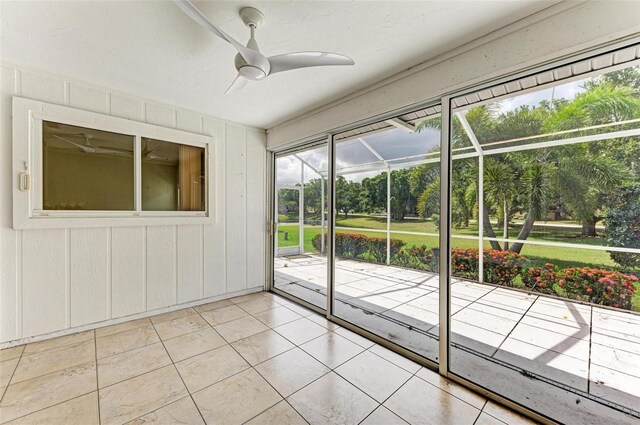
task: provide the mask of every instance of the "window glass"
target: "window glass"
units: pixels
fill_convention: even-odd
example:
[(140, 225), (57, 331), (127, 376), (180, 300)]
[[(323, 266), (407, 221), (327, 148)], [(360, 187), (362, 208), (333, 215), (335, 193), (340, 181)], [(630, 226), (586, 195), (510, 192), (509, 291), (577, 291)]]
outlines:
[(95, 211), (134, 210), (134, 137), (132, 136), (58, 123), (43, 121), (43, 210), (90, 210)]
[(146, 138), (142, 138), (142, 210), (147, 211), (205, 211), (205, 152), (204, 148), (174, 143)]

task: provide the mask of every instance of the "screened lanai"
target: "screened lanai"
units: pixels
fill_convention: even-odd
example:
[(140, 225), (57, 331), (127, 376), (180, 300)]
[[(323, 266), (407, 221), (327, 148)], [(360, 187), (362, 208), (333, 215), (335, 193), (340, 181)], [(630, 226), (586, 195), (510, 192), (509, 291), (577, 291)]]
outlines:
[[(614, 223), (606, 218), (627, 188), (640, 184), (640, 111), (633, 83), (640, 84), (639, 51), (630, 49), (453, 98), (449, 104), (451, 160), (450, 172), (451, 304), (451, 370), (473, 381), (488, 370), (505, 378), (494, 390), (503, 393), (519, 393), (519, 379), (505, 385), (510, 373), (529, 377), (554, 388), (563, 397), (573, 393), (639, 416), (640, 361), (640, 302), (638, 298), (638, 267), (623, 259), (640, 257), (640, 250), (610, 231)], [(335, 315), (435, 362), (439, 357), (440, 178), (442, 106), (433, 106), (333, 135), (335, 162), (334, 182), (335, 264), (333, 271)], [(276, 187), (280, 203), (282, 189), (294, 190), (301, 213), (295, 216), (278, 209), (278, 233), (274, 271), (275, 287), (322, 308), (327, 305), (327, 247), (329, 155), (325, 141), (314, 147), (276, 158)], [(289, 252), (282, 244), (290, 243), (292, 233), (297, 247)]]

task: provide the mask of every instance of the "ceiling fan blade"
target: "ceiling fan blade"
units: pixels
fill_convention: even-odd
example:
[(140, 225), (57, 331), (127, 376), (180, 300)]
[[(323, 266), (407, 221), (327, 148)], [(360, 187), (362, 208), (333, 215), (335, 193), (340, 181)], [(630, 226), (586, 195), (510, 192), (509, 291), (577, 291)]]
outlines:
[(271, 69), (270, 74), (307, 67), (325, 66), (354, 65), (354, 60), (346, 56), (334, 53), (324, 52), (297, 52), (269, 57), (268, 59), (271, 65)]
[(248, 80), (243, 76), (239, 74), (238, 74), (236, 78), (225, 92), (225, 94), (231, 93), (239, 90), (244, 87), (247, 83)]
[(188, 16), (201, 26), (233, 45), (243, 58), (249, 63), (253, 63), (262, 56), (260, 53), (243, 45), (210, 22), (189, 0), (174, 0), (174, 3)]
[(57, 135), (53, 135), (53, 137), (68, 143), (80, 149), (84, 152), (87, 153), (94, 152), (94, 148), (89, 146), (82, 145), (71, 141)]

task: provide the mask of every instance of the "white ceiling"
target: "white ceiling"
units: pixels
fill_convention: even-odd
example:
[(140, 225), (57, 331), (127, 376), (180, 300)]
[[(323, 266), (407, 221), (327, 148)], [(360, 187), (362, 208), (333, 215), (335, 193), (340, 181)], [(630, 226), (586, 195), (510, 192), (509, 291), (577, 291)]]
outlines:
[(1, 1), (1, 59), (8, 62), (95, 83), (228, 120), (263, 128), (268, 128), (427, 60), (551, 5), (558, 0), (468, 1), (246, 1), (193, 2), (210, 20), (243, 43), (248, 39), (248, 33), (237, 14), (241, 6), (257, 6), (266, 16), (266, 24), (258, 31), (257, 38), (262, 52), (268, 56), (302, 50), (322, 50), (346, 54), (354, 58), (356, 65), (352, 67), (334, 67), (300, 70), (273, 75), (261, 82), (252, 82), (240, 92), (224, 95), (224, 91), (235, 77), (234, 48), (195, 24), (170, 1), (71, 1), (61, 2)]

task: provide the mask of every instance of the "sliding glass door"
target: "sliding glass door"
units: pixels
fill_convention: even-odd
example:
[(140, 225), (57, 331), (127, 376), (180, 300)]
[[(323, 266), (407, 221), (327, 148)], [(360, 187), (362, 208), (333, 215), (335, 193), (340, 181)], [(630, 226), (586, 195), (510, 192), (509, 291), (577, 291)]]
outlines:
[(327, 281), (327, 255), (325, 234), (327, 226), (327, 177), (328, 167), (327, 142), (322, 142), (303, 149), (276, 155), (274, 170), (274, 235), (273, 239), (274, 265), (274, 288), (280, 290), (323, 309), (326, 305)]
[(334, 301), (333, 312), (335, 316), (433, 361), (438, 361), (438, 335), (439, 313), (438, 271), (439, 251), (440, 122), (439, 105), (428, 108), (345, 133), (334, 135), (335, 165), (335, 226)]
[(331, 141), (276, 155), (274, 198), (277, 231), (274, 237), (274, 287), (328, 311), (327, 316), (352, 330), (367, 334), (458, 382), (493, 395), (548, 419), (563, 423), (636, 423), (640, 418), (640, 122), (640, 49), (635, 46), (535, 74), (443, 98), (438, 104), (331, 135)]

